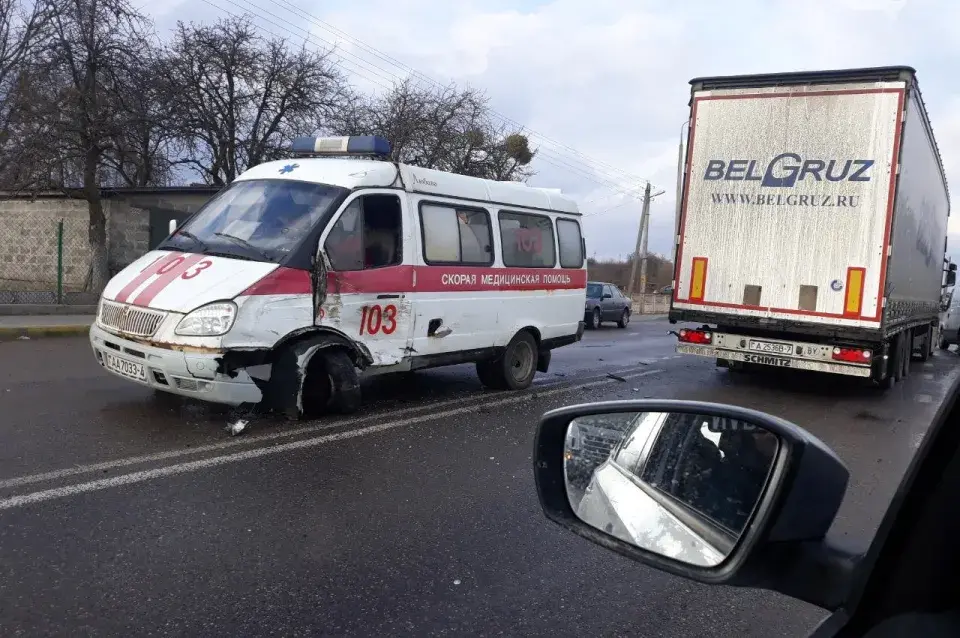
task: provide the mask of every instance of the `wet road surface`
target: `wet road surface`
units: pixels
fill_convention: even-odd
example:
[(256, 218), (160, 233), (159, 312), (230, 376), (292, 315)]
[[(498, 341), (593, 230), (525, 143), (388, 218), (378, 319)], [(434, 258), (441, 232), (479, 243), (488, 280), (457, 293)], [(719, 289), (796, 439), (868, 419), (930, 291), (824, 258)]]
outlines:
[(831, 533), (867, 543), (957, 370), (957, 354), (940, 353), (926, 365), (915, 362), (911, 378), (885, 395), (858, 382), (795, 374), (732, 375), (699, 358), (675, 356), (666, 321), (646, 321), (586, 333), (583, 343), (554, 352), (551, 369), (527, 392), (506, 394), (482, 391), (470, 365), (387, 378), (365, 385), (366, 408), (355, 416), (298, 424), (256, 418), (242, 437), (231, 437), (222, 429), (234, 415), (223, 409), (163, 398), (102, 372), (82, 338), (0, 342), (0, 630), (3, 635), (480, 635), (626, 635), (655, 636), (806, 635), (824, 615), (820, 610), (769, 592), (702, 586), (654, 571), (609, 553), (545, 521), (537, 502), (530, 460), (535, 424), (545, 410), (577, 402), (633, 398), (680, 398), (727, 402), (767, 411), (796, 422), (831, 445), (851, 468), (851, 485)]

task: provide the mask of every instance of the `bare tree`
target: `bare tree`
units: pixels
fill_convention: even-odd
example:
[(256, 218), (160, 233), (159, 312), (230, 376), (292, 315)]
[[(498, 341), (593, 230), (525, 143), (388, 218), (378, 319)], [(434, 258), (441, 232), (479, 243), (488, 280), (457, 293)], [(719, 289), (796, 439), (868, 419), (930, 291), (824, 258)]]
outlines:
[(324, 52), (306, 49), (292, 50), (283, 39), (264, 39), (247, 17), (222, 19), (215, 25), (179, 24), (170, 53), (172, 62), (169, 80), (169, 96), (175, 107), (178, 131), (187, 150), (183, 162), (201, 175), (209, 184), (221, 185), (230, 182), (246, 168), (281, 156), (292, 137), (312, 133), (347, 102), (346, 82)]
[(168, 73), (170, 61), (162, 56), (158, 50), (146, 48), (136, 67), (124, 67), (118, 70), (123, 79), (116, 94), (116, 117), (119, 124), (110, 131), (110, 148), (103, 158), (107, 168), (102, 185), (140, 187), (169, 185), (176, 180), (174, 163), (178, 148), (173, 106), (167, 98), (168, 88), (164, 79)]
[(335, 128), (336, 132), (346, 135), (377, 134), (391, 140), (393, 160), (415, 165), (497, 180), (523, 180), (531, 176), (529, 165), (535, 155), (526, 136), (509, 129), (492, 115), (485, 94), (470, 88), (423, 86), (408, 79), (395, 85), (391, 91), (381, 96), (373, 96), (342, 113)]
[(29, 73), (34, 78), (43, 78), (43, 85), (34, 87), (31, 95), (36, 101), (30, 117), (31, 140), (43, 151), (38, 156), (46, 159), (46, 164), (37, 170), (67, 192), (86, 200), (89, 212), (89, 239), (91, 255), (90, 289), (100, 292), (108, 279), (106, 218), (101, 195), (104, 165), (118, 134), (128, 123), (120, 96), (125, 90), (125, 82), (137, 72), (144, 47), (147, 21), (124, 0), (47, 0), (51, 33), (45, 47), (32, 62)]
[(51, 13), (49, 5), (43, 0), (28, 2), (20, 0), (0, 0), (0, 177), (4, 190), (10, 191), (30, 186), (35, 177), (34, 162), (30, 154), (31, 146), (29, 136), (30, 128), (28, 123), (33, 104), (34, 83), (40, 79), (29, 73), (28, 64), (38, 52), (48, 43)]

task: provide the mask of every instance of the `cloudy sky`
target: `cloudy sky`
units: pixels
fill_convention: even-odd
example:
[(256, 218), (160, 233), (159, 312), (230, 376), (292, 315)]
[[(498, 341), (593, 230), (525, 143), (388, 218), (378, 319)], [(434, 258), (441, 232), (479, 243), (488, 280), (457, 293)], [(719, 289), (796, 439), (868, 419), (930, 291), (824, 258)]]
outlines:
[[(632, 251), (636, 238), (642, 189), (646, 179), (665, 192), (651, 206), (650, 251), (669, 254), (675, 201), (677, 154), (681, 128), (688, 115), (689, 79), (698, 76), (908, 64), (916, 69), (951, 184), (960, 189), (960, 1), (956, 0), (667, 0), (221, 0), (153, 0), (140, 8), (154, 17), (161, 36), (179, 20), (207, 22), (228, 14), (249, 13), (264, 31), (321, 48), (336, 43), (337, 61), (357, 86), (375, 92), (413, 71), (437, 82), (455, 81), (487, 90), (497, 115), (527, 127), (539, 152), (532, 184), (558, 188), (581, 201), (590, 254), (614, 258)], [(960, 214), (951, 222), (951, 253), (960, 258)]]

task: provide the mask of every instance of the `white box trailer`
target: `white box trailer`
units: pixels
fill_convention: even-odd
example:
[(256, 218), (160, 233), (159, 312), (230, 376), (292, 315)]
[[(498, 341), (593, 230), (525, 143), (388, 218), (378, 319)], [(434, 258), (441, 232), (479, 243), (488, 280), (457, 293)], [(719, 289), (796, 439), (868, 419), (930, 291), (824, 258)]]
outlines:
[(944, 267), (949, 199), (943, 166), (912, 67), (886, 67), (880, 68), (694, 79), (678, 216), (671, 322), (694, 322), (703, 326), (679, 331), (678, 352), (716, 358), (718, 365), (736, 369), (754, 365), (787, 367), (871, 378), (888, 386), (908, 373), (911, 356), (929, 357), (935, 345), (943, 286), (955, 278), (954, 266)]

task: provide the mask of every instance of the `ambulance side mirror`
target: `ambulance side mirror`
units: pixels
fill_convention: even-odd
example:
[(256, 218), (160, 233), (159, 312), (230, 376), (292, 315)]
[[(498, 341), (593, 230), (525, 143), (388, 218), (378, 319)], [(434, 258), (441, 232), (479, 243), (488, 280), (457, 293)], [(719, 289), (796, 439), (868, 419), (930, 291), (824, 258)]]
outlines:
[(170, 219), (168, 225), (168, 230), (170, 235), (174, 234), (178, 227), (178, 224), (176, 219)]

